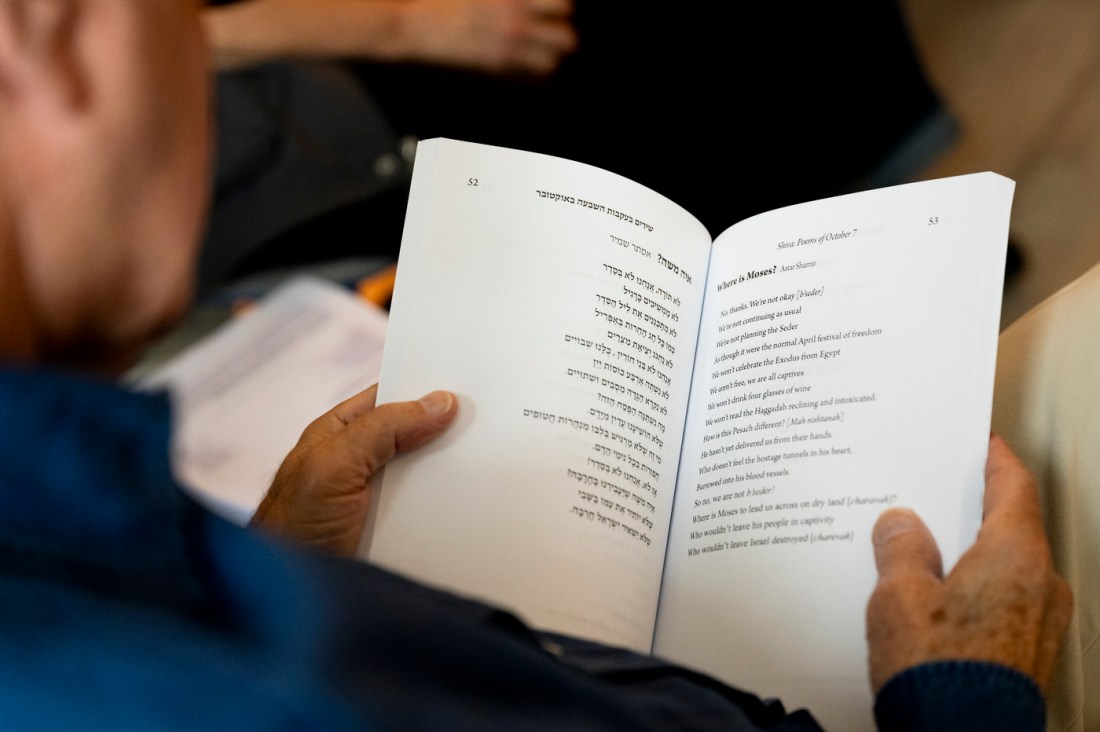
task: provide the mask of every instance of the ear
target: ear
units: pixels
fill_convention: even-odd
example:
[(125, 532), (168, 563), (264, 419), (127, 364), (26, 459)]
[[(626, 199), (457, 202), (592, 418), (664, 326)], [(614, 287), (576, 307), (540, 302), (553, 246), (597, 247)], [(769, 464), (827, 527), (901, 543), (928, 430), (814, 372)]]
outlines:
[(77, 43), (77, 32), (83, 9), (81, 0), (1, 0), (0, 5), (0, 98), (10, 98), (31, 93), (46, 93), (66, 107), (81, 106), (86, 101), (87, 83)]

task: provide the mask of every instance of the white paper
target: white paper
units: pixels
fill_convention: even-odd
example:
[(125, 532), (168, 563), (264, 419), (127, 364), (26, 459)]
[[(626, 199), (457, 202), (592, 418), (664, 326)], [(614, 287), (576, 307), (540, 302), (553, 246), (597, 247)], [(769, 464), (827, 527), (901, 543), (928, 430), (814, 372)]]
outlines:
[(656, 193), (611, 173), (559, 159), (449, 141), (427, 141), (419, 144), (380, 387), (380, 402), (416, 398), (433, 389), (452, 389), (460, 401), (458, 421), (436, 442), (387, 466), (369, 556), (374, 562), (424, 581), (508, 607), (534, 625), (649, 651), (705, 269), (711, 239), (699, 221)]
[(721, 236), (714, 245), (654, 650), (765, 696), (779, 696), (788, 707), (807, 706), (828, 729), (873, 730), (862, 614), (876, 577), (869, 533), (877, 517), (888, 506), (912, 507), (933, 530), (948, 569), (973, 540), (979, 523), (990, 418), (998, 316), (1012, 182), (990, 173), (876, 191), (794, 207), (748, 219)]
[(309, 423), (340, 402), (377, 382), (387, 322), (385, 312), (335, 284), (312, 278), (297, 278), (273, 291), (253, 309), (234, 319), (141, 381), (142, 389), (168, 388), (172, 393), (176, 423), (173, 446), (173, 466), (180, 480), (216, 511), (239, 523), (246, 523), (264, 495), (279, 465)]

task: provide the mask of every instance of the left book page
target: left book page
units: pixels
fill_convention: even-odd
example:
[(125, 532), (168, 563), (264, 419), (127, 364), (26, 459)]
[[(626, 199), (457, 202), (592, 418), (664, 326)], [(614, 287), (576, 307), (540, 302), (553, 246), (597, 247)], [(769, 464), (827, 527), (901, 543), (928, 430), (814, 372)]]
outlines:
[(247, 314), (239, 316), (138, 382), (139, 388), (172, 390), (175, 412), (173, 462), (178, 478), (212, 509), (239, 524), (249, 521), (282, 461), (308, 424), (343, 400), (374, 384), (378, 377), (387, 323), (386, 313), (338, 285), (320, 279), (300, 277), (275, 289)]
[(534, 626), (650, 651), (710, 242), (706, 228), (682, 208), (643, 186), (593, 167), (543, 155), (446, 140), (428, 140), (418, 148), (380, 384), (379, 402), (415, 399), (434, 389), (452, 389), (460, 401), (458, 421), (438, 440), (386, 468), (369, 543), (369, 560), (420, 580), (510, 608)]

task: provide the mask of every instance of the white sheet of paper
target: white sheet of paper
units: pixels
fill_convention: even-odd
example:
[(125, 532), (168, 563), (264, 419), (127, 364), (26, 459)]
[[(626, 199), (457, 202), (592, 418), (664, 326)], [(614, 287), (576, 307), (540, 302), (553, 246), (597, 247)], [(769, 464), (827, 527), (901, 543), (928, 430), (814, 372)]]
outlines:
[(658, 194), (612, 173), (550, 157), (436, 140), (419, 143), (379, 397), (380, 401), (416, 398), (433, 389), (452, 389), (460, 399), (457, 422), (435, 442), (386, 466), (369, 559), (418, 579), (509, 607), (533, 624), (649, 651), (693, 353), (710, 237), (700, 222)]
[(247, 314), (239, 316), (143, 379), (137, 386), (146, 389), (167, 388), (172, 394), (176, 422), (173, 441), (173, 464), (178, 478), (212, 509), (238, 523), (246, 523), (261, 500), (279, 465), (309, 423), (340, 402), (377, 382), (387, 323), (386, 313), (338, 285), (320, 279), (298, 278), (275, 289)]
[[(921, 515), (936, 537), (948, 570), (974, 539), (980, 520), (1004, 255), (1013, 183), (996, 175), (977, 174), (810, 203), (754, 217), (721, 234), (714, 245), (661, 598), (655, 652), (702, 669), (763, 696), (778, 696), (790, 707), (807, 706), (829, 730), (874, 730), (866, 667), (863, 611), (876, 579), (869, 531), (887, 506), (906, 506)], [(762, 277), (743, 277), (746, 271), (772, 272)]]

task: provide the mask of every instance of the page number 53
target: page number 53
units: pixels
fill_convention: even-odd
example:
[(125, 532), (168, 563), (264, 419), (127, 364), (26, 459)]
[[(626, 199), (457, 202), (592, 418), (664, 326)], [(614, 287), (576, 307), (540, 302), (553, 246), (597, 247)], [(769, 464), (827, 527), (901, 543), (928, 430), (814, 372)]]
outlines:
[(932, 226), (937, 225), (941, 222), (938, 216), (933, 216), (928, 219), (927, 225)]

